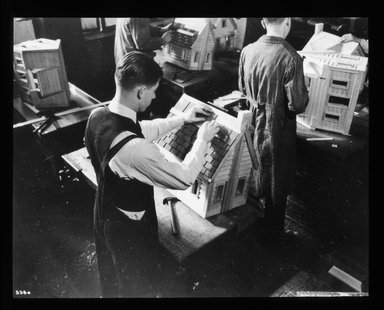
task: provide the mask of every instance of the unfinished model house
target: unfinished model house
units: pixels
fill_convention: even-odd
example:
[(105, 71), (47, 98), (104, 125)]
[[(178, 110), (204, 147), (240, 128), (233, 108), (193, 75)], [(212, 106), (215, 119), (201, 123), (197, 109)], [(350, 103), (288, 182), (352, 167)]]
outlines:
[(201, 18), (176, 18), (174, 22), (182, 26), (182, 28), (172, 32), (172, 38), (171, 42), (165, 44), (162, 51), (163, 51), (164, 60), (188, 70), (212, 70), (212, 62), (215, 45), (215, 41), (213, 29), (213, 25), (209, 21), (209, 19)]
[(327, 51), (332, 52), (339, 53), (347, 55), (365, 56), (358, 42), (349, 41), (351, 42), (341, 42), (341, 37), (324, 31), (323, 32), (324, 24), (320, 23), (315, 25), (315, 31), (313, 35), (301, 51), (306, 52), (323, 52)]
[(304, 113), (298, 115), (297, 120), (300, 124), (312, 129), (321, 129), (348, 135), (360, 90), (364, 82), (367, 68), (367, 58), (359, 56), (346, 55), (338, 53), (329, 53), (299, 52), (301, 56), (305, 56), (304, 63), (304, 75), (310, 79), (309, 94), (309, 103)]
[(214, 26), (215, 38), (216, 41), (215, 50), (220, 51), (225, 51), (242, 50), (243, 46), (245, 32), (247, 19), (245, 18), (211, 18), (211, 21)]
[[(251, 111), (239, 111), (236, 118), (218, 109), (213, 108), (214, 112), (213, 118), (223, 127), (208, 145), (204, 166), (194, 185), (186, 190), (171, 190), (169, 191), (200, 215), (205, 218), (218, 214), (243, 205), (246, 203), (249, 182), (253, 167), (251, 159), (243, 133), (248, 129), (248, 125), (251, 119)], [(196, 138), (198, 128), (197, 124), (187, 124), (182, 127), (174, 130), (156, 141), (157, 145), (169, 160), (175, 161), (182, 161), (191, 148)], [(184, 94), (170, 111), (169, 117), (185, 112), (196, 105), (201, 106), (206, 104), (188, 95)]]
[(30, 103), (37, 108), (48, 108), (65, 107), (69, 106), (70, 100), (70, 93), (61, 46), (61, 40), (37, 39), (19, 43), (14, 46), (14, 75), (22, 100)]
[(234, 48), (234, 38), (237, 31), (237, 25), (234, 19), (232, 18), (215, 18), (217, 19), (212, 19), (212, 22), (215, 27), (215, 36), (216, 44), (215, 49), (218, 50), (233, 50)]

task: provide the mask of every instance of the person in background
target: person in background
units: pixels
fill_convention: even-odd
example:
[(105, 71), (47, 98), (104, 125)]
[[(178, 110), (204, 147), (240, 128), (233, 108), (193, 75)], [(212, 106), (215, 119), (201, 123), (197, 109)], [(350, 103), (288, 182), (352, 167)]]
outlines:
[(128, 52), (134, 50), (143, 52), (154, 58), (156, 49), (160, 49), (163, 44), (171, 41), (171, 36), (170, 32), (173, 28), (172, 23), (171, 23), (164, 27), (152, 26), (150, 22), (150, 18), (117, 18), (115, 34), (114, 51), (115, 63), (117, 64), (122, 57)]
[[(194, 107), (189, 110), (183, 115), (170, 118), (137, 122), (137, 113), (146, 109), (154, 98), (162, 73), (160, 66), (150, 57), (142, 52), (133, 51), (124, 55), (117, 65), (115, 74), (116, 92), (108, 107), (97, 108), (91, 113), (86, 126), (84, 141), (97, 177), (98, 186), (95, 199), (94, 212), (94, 226), (96, 250), (102, 297), (157, 297), (162, 283), (158, 267), (159, 242), (158, 235), (158, 225), (153, 192), (153, 186), (164, 188), (185, 190), (193, 184), (203, 166), (207, 145), (220, 129), (215, 121), (204, 121), (206, 116), (210, 116), (210, 111)], [(182, 162), (169, 162), (152, 141), (157, 139), (171, 130), (180, 127), (184, 124), (202, 122), (193, 146)]]
[(369, 41), (368, 39), (358, 38), (353, 35), (350, 33), (346, 34), (344, 34), (341, 38), (341, 42), (345, 42), (343, 43), (350, 42), (358, 42), (361, 47), (364, 53), (367, 55), (369, 54)]
[(287, 200), (295, 174), (296, 128), (296, 115), (306, 110), (309, 99), (303, 72), (303, 61), (301, 57), (285, 39), (290, 31), (291, 25), (291, 18), (263, 18), (261, 22), (267, 33), (254, 42), (243, 48), (240, 57), (238, 82), (239, 88), (248, 98), (253, 115), (253, 123), (255, 127), (254, 138), (254, 146), (259, 165), (255, 172), (255, 185), (256, 194), (265, 207), (265, 213), (261, 223), (262, 243), (267, 244), (280, 244), (285, 238), (284, 222)]

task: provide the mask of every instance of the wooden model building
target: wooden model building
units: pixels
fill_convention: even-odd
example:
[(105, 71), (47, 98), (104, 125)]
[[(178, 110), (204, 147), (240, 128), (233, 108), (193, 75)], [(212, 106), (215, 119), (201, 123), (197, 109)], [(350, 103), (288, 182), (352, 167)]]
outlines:
[(246, 24), (247, 20), (246, 18), (211, 18), (211, 21), (214, 26), (215, 39), (216, 41), (215, 50), (221, 51), (225, 51), (242, 50), (243, 46), (245, 31)]
[(61, 46), (61, 40), (37, 39), (19, 43), (14, 46), (14, 72), (15, 78), (22, 100), (30, 103), (37, 108), (46, 108), (65, 107), (69, 106), (70, 100), (70, 95), (69, 88)]
[(164, 44), (163, 51), (164, 60), (188, 70), (211, 70), (212, 66), (213, 54), (215, 46), (215, 41), (213, 29), (213, 25), (206, 18), (176, 18), (175, 22), (183, 27), (172, 32), (172, 37), (171, 42)]
[(351, 41), (349, 42), (342, 42), (341, 37), (327, 32), (323, 31), (323, 27), (324, 25), (320, 23), (315, 25), (315, 32), (307, 43), (302, 50), (304, 52), (324, 52), (326, 51), (339, 53), (349, 55), (364, 56), (364, 53), (360, 47), (359, 43)]
[(367, 63), (368, 59), (365, 57), (335, 53), (303, 52), (298, 53), (304, 57), (304, 75), (310, 79), (309, 94), (309, 103), (304, 113), (298, 115), (297, 121), (308, 128), (315, 129), (321, 129), (331, 131), (348, 135), (360, 90), (364, 82), (367, 68)]
[[(214, 108), (213, 118), (222, 126), (220, 131), (208, 145), (204, 166), (194, 185), (186, 190), (171, 190), (169, 191), (200, 215), (205, 218), (227, 211), (245, 204), (248, 192), (248, 187), (253, 168), (252, 162), (244, 136), (251, 119), (251, 111), (239, 111), (236, 118), (218, 109)], [(182, 127), (174, 130), (156, 141), (157, 145), (169, 160), (175, 161), (182, 161), (193, 145), (198, 129), (197, 124), (187, 124)], [(169, 117), (185, 112), (196, 105), (201, 106), (206, 104), (188, 95), (184, 94), (170, 111)]]
[(234, 38), (237, 31), (237, 25), (233, 18), (217, 18), (216, 20), (212, 20), (213, 23), (215, 27), (215, 36), (216, 44), (215, 49), (218, 50), (229, 50), (234, 49)]

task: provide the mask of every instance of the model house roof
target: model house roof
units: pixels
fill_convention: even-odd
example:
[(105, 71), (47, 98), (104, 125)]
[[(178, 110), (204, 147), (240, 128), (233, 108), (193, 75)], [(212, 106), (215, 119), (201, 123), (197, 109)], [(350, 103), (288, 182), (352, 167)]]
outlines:
[[(208, 149), (205, 158), (204, 166), (199, 175), (200, 178), (210, 182), (220, 164), (231, 147), (240, 135), (240, 132), (238, 132), (229, 128), (219, 121), (219, 115), (216, 113), (211, 117), (216, 120), (221, 126), (219, 133), (208, 144)], [(184, 124), (180, 129), (175, 129), (155, 142), (158, 143), (157, 144), (173, 154), (182, 161), (188, 152), (189, 152), (196, 138), (199, 127), (194, 124)], [(178, 102), (171, 110), (168, 116), (169, 117), (185, 112), (194, 106), (204, 104), (184, 94), (182, 98)], [(218, 110), (214, 112), (224, 113)]]
[[(237, 25), (233, 18), (212, 18), (211, 20), (214, 25), (216, 29), (225, 29), (230, 31), (237, 30)], [(224, 21), (225, 25), (224, 27), (223, 23)]]
[(175, 20), (174, 22), (178, 24), (182, 24), (184, 29), (192, 30), (198, 33), (202, 31), (207, 24), (207, 22), (205, 18), (175, 18)]
[(298, 52), (301, 56), (305, 56), (304, 63), (304, 74), (309, 75), (316, 75), (323, 78), (324, 70), (324, 66), (328, 66), (337, 69), (343, 69), (357, 71), (365, 71), (367, 67), (368, 62), (368, 58), (366, 57), (351, 55), (347, 55), (338, 53), (326, 52), (319, 52), (315, 53), (311, 52), (300, 51)]
[(319, 52), (332, 51), (338, 53), (348, 55), (357, 54), (363, 56), (364, 54), (360, 48), (359, 43), (351, 41), (349, 42), (343, 42), (340, 36), (335, 35), (324, 31), (319, 32), (314, 34), (307, 43), (304, 47), (302, 51), (305, 52)]
[(208, 24), (205, 18), (176, 18), (174, 22), (177, 24), (182, 25), (182, 28), (176, 30), (172, 32), (172, 42), (179, 44), (184, 46), (191, 47), (196, 40), (198, 36), (208, 25)]

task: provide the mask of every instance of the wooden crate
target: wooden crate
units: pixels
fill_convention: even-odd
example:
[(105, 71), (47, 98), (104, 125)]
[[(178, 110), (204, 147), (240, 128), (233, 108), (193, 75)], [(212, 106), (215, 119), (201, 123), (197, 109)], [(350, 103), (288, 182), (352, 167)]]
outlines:
[(361, 89), (365, 79), (368, 61), (367, 57), (339, 54), (340, 53), (318, 52), (302, 52), (300, 54), (305, 57), (304, 64), (304, 75), (309, 78), (310, 82), (309, 91), (309, 103), (305, 112), (297, 116), (297, 121), (308, 128), (315, 129), (321, 129), (348, 135), (357, 101)]
[(60, 40), (38, 39), (22, 42), (14, 46), (14, 72), (16, 81), (22, 100), (30, 103), (37, 108), (45, 108), (68, 107), (70, 102), (70, 93), (61, 46)]

